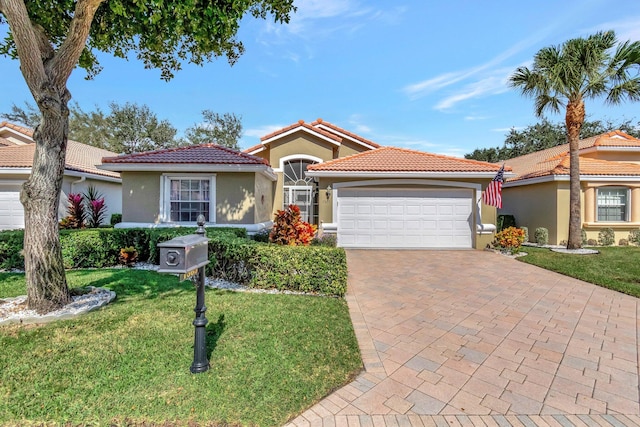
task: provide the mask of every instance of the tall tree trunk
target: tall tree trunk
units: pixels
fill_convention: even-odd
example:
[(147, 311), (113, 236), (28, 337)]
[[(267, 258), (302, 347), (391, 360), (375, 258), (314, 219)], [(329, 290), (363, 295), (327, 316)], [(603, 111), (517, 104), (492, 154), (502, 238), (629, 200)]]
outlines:
[(41, 313), (49, 312), (67, 304), (71, 301), (64, 270), (58, 224), (58, 211), (65, 163), (68, 127), (68, 107), (69, 94), (66, 88), (55, 90), (51, 85), (40, 94), (34, 94), (42, 115), (41, 123), (34, 130), (34, 139), (36, 147), (31, 176), (22, 187), (21, 201), (24, 206), (25, 218), (24, 252), (27, 289), (27, 303), (29, 308)]
[(577, 249), (582, 247), (581, 224), (581, 203), (580, 199), (581, 193), (579, 155), (579, 145), (580, 133), (585, 117), (585, 109), (583, 99), (569, 101), (566, 114), (566, 125), (570, 154), (570, 200), (569, 223), (569, 229), (567, 249)]

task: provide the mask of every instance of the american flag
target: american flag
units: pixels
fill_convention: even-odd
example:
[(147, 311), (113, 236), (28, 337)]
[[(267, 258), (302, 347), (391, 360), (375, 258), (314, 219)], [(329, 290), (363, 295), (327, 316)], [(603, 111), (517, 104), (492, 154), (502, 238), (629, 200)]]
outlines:
[(504, 179), (504, 163), (493, 179), (489, 184), (482, 197), (485, 204), (499, 208), (502, 208), (502, 198), (501, 194), (502, 190), (502, 186)]

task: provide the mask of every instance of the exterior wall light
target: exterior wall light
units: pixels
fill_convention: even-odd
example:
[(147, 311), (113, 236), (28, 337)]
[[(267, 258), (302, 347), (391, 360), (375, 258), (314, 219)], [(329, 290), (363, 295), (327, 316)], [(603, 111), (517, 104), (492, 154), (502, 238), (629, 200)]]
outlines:
[(331, 193), (332, 189), (331, 185), (328, 185), (326, 189), (326, 199), (329, 200), (331, 196)]

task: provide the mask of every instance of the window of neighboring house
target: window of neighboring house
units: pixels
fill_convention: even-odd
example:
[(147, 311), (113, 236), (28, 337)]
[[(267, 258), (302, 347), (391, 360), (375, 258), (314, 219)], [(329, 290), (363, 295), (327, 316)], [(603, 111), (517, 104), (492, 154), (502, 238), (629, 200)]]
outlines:
[(629, 215), (629, 190), (626, 188), (603, 187), (597, 189), (597, 221), (606, 222), (615, 222), (628, 221)]
[(211, 190), (215, 188), (213, 177), (189, 177), (165, 176), (165, 199), (164, 206), (165, 212), (164, 216), (166, 220), (173, 222), (196, 222), (198, 215), (203, 214), (208, 222), (216, 222), (212, 217), (212, 207), (213, 195)]

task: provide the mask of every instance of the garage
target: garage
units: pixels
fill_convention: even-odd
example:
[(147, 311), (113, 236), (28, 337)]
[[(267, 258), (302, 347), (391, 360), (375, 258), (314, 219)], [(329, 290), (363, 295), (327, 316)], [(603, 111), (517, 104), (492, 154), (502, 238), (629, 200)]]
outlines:
[(457, 249), (473, 247), (472, 229), (473, 219), (472, 189), (404, 188), (358, 188), (339, 188), (337, 196), (338, 245), (347, 248), (448, 248)]
[(24, 228), (24, 213), (22, 204), (20, 202), (20, 186), (0, 186), (0, 230), (15, 229)]

